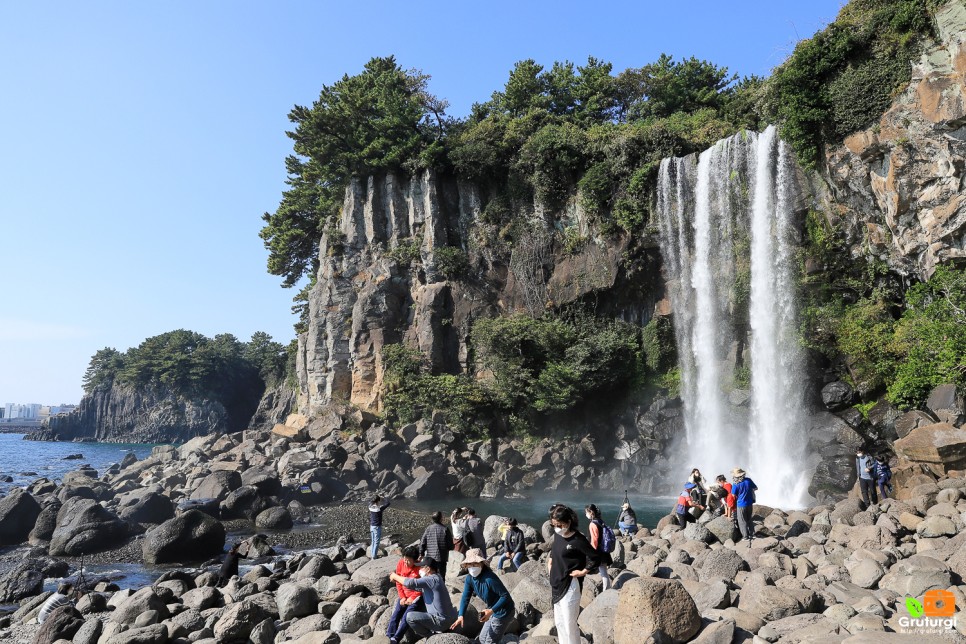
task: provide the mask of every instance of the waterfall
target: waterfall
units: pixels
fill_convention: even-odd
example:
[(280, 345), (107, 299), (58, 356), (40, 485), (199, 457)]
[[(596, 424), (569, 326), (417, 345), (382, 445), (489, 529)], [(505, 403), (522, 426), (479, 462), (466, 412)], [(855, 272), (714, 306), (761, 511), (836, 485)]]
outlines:
[[(700, 467), (707, 480), (741, 466), (758, 483), (760, 502), (796, 506), (804, 500), (803, 468), (804, 448), (801, 360), (796, 333), (794, 263), (796, 231), (792, 207), (795, 194), (793, 160), (772, 126), (761, 134), (745, 132), (718, 142), (697, 157), (663, 159), (659, 172), (657, 208), (664, 262), (678, 348), (686, 433), (675, 462), (682, 484), (691, 467)], [(735, 386), (739, 367), (750, 368), (750, 396)]]

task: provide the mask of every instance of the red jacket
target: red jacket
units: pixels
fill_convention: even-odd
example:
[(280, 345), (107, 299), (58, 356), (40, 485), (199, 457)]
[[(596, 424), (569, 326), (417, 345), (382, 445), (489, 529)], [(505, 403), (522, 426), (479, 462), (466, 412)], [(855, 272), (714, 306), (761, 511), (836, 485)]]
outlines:
[[(411, 567), (406, 564), (404, 559), (400, 558), (396, 567), (395, 573), (403, 577), (414, 578), (419, 578), (419, 568), (415, 566)], [(402, 599), (415, 599), (421, 596), (421, 591), (406, 588), (403, 584), (396, 582), (398, 596)]]
[(726, 500), (726, 505), (731, 508), (735, 508), (736, 504), (736, 497), (732, 493), (732, 484), (727, 482), (723, 482), (722, 486), (728, 493)]

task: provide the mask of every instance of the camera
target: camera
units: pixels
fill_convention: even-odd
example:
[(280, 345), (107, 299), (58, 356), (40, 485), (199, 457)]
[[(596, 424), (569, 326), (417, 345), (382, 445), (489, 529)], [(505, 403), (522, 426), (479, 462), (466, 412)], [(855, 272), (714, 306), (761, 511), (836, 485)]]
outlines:
[(924, 612), (927, 616), (934, 617), (950, 617), (954, 616), (955, 610), (955, 596), (951, 592), (944, 590), (930, 590), (925, 593), (923, 599), (923, 604)]

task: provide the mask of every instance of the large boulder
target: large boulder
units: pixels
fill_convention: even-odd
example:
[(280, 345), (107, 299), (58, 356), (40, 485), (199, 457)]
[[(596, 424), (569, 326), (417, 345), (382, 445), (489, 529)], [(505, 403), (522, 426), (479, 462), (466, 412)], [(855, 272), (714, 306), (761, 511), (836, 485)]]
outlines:
[(947, 564), (930, 556), (917, 554), (899, 561), (891, 567), (889, 571), (879, 582), (879, 588), (891, 590), (903, 596), (921, 597), (927, 590), (940, 589), (947, 589), (952, 583), (951, 571)]
[(31, 494), (20, 488), (14, 488), (8, 495), (0, 500), (0, 546), (9, 545), (16, 545), (26, 541), (41, 511), (41, 507)]
[(367, 562), (351, 574), (351, 581), (366, 588), (371, 595), (385, 595), (393, 584), (389, 580), (388, 575), (396, 571), (397, 558), (392, 557), (384, 557)]
[(964, 398), (958, 393), (956, 384), (945, 384), (934, 388), (930, 393), (926, 402), (926, 407), (942, 422), (957, 425), (961, 423), (964, 415)]
[(333, 616), (331, 622), (331, 630), (336, 633), (355, 633), (368, 623), (370, 618), (378, 606), (367, 599), (357, 596), (351, 596), (345, 600)]
[(19, 563), (0, 576), (0, 603), (10, 603), (39, 594), (42, 590), (43, 584), (43, 574), (28, 561)]
[(162, 624), (153, 624), (135, 628), (113, 634), (103, 642), (106, 644), (165, 644), (169, 641), (168, 630), (166, 626)]
[(722, 515), (707, 522), (704, 526), (720, 543), (724, 543), (729, 540), (737, 541), (737, 538), (740, 538), (740, 534), (735, 527), (732, 519)]
[(107, 549), (114, 545), (127, 536), (128, 532), (127, 524), (105, 508), (92, 499), (74, 497), (67, 500), (58, 512), (57, 525), (51, 537), (49, 551), (52, 556), (76, 556)]
[(276, 601), (279, 613), (279, 618), (283, 621), (312, 614), (316, 611), (319, 599), (315, 588), (309, 584), (301, 583), (287, 583), (280, 585), (276, 593)]
[(289, 511), (285, 507), (276, 506), (267, 509), (259, 513), (255, 518), (255, 524), (257, 528), (266, 529), (283, 530), (290, 529), (293, 525), (293, 520)]
[(619, 601), (619, 592), (613, 588), (604, 591), (595, 598), (586, 609), (582, 610), (578, 618), (578, 625), (581, 631), (592, 636), (594, 642), (614, 642), (615, 617)]
[(693, 600), (680, 581), (651, 578), (637, 578), (626, 582), (621, 591), (616, 612), (614, 640), (619, 644), (638, 644), (651, 638), (657, 641), (686, 642), (698, 633), (702, 624), (701, 617)]
[(728, 548), (720, 548), (710, 552), (704, 560), (699, 572), (699, 578), (703, 581), (708, 581), (714, 579), (722, 579), (729, 582), (733, 581), (738, 572), (742, 570), (748, 570), (748, 564), (736, 551)]
[(84, 623), (83, 619), (73, 606), (63, 606), (54, 610), (35, 633), (32, 644), (52, 644), (60, 640), (71, 640)]
[(61, 502), (55, 498), (51, 497), (44, 505), (28, 537), (28, 542), (32, 545), (47, 545), (51, 538), (56, 527), (57, 514), (62, 506)]
[(448, 490), (452, 487), (455, 482), (451, 476), (443, 472), (433, 471), (419, 476), (408, 486), (402, 492), (404, 497), (422, 500), (435, 500), (448, 498)]
[(140, 490), (125, 495), (120, 499), (118, 509), (118, 516), (122, 519), (131, 523), (148, 524), (159, 524), (174, 516), (174, 505), (169, 497), (152, 490)]
[(197, 510), (189, 510), (147, 531), (142, 544), (142, 551), (145, 563), (152, 564), (202, 560), (222, 552), (225, 542), (226, 532), (224, 527), (220, 522)]
[(252, 520), (260, 513), (265, 510), (271, 505), (270, 501), (260, 495), (258, 488), (251, 486), (242, 486), (227, 495), (220, 505), (222, 517), (227, 519), (232, 518), (242, 518)]
[(195, 490), (191, 493), (190, 498), (198, 500), (215, 498), (220, 501), (224, 499), (233, 491), (242, 486), (242, 482), (241, 475), (236, 471), (219, 470), (212, 473), (205, 477)]
[(966, 469), (966, 429), (941, 422), (915, 428), (905, 437), (895, 442), (894, 447), (896, 454), (911, 461), (927, 465), (937, 475), (944, 475), (950, 470)]
[(252, 631), (258, 624), (271, 616), (268, 611), (256, 602), (246, 599), (239, 602), (234, 603), (225, 609), (216, 623), (213, 630), (216, 639), (220, 642), (228, 642), (238, 640), (247, 640)]
[(146, 587), (137, 591), (121, 602), (111, 614), (111, 621), (121, 624), (130, 626), (134, 624), (138, 617), (149, 611), (156, 611), (160, 619), (165, 619), (170, 615), (164, 598), (152, 587)]
[(848, 384), (842, 381), (836, 381), (826, 385), (822, 388), (821, 393), (823, 403), (828, 410), (833, 412), (842, 410), (852, 405), (855, 397), (855, 393), (852, 387)]

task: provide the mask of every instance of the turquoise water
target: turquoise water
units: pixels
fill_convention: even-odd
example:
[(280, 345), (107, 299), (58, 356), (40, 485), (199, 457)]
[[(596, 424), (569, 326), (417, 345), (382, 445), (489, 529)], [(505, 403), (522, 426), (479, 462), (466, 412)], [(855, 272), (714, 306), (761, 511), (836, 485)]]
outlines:
[[(23, 434), (0, 434), (0, 476), (12, 476), (13, 483), (0, 483), (0, 493), (5, 493), (13, 486), (26, 486), (38, 478), (59, 479), (68, 472), (77, 469), (80, 465), (89, 464), (101, 474), (110, 464), (119, 462), (128, 451), (133, 451), (140, 459), (150, 455), (153, 445), (137, 444), (53, 442), (29, 441), (23, 440)], [(70, 454), (82, 454), (84, 458), (77, 460), (62, 460)]]

